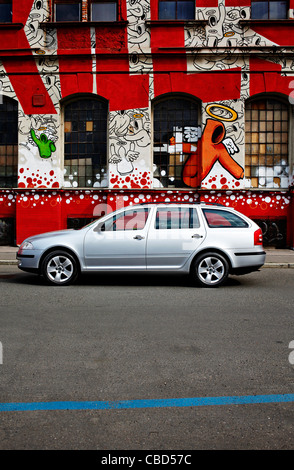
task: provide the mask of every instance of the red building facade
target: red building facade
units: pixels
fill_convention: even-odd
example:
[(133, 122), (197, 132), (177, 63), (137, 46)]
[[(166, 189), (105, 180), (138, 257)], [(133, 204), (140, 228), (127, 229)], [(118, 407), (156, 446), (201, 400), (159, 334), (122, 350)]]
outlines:
[(37, 233), (82, 225), (116, 208), (147, 201), (179, 202), (204, 200), (231, 206), (255, 220), (263, 229), (265, 245), (294, 248), (293, 153), (294, 52), (294, 1), (206, 0), (119, 0), (115, 1), (77, 0), (0, 0), (0, 35), (1, 39), (0, 82), (0, 243), (20, 244), (24, 238)]

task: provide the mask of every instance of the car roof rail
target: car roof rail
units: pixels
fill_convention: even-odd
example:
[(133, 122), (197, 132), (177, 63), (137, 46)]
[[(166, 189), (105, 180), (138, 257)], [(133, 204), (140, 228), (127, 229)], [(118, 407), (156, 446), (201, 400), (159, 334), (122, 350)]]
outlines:
[(168, 205), (177, 204), (175, 205), (185, 204), (194, 205), (192, 204), (199, 205), (211, 205), (224, 207), (224, 205), (220, 203), (216, 202), (195, 201), (191, 202), (187, 201), (176, 201), (172, 202), (172, 201), (167, 202), (163, 201), (152, 201), (148, 202), (144, 202), (133, 204), (136, 205), (155, 205), (164, 204)]

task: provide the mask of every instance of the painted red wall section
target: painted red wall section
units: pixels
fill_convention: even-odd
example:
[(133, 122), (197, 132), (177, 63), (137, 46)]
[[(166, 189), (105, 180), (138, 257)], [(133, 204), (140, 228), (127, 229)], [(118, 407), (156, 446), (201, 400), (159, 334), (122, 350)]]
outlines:
[(200, 7), (203, 8), (207, 7), (210, 8), (214, 8), (218, 7), (218, 0), (197, 0), (197, 7), (200, 8)]
[(183, 23), (178, 25), (174, 24), (168, 26), (162, 25), (151, 25), (151, 48), (154, 53), (158, 48), (162, 49), (167, 48), (185, 47), (184, 27)]
[(13, 16), (13, 22), (17, 23), (19, 22), (25, 24), (32, 7), (34, 0), (22, 0), (19, 2), (14, 1), (12, 2)]
[[(59, 67), (61, 88), (62, 98), (79, 92), (92, 93), (93, 89), (92, 61), (91, 57), (90, 28), (88, 27), (75, 28), (71, 31), (68, 27), (58, 29), (58, 53), (62, 55), (59, 58)], [(65, 51), (72, 50), (74, 46), (74, 54), (72, 57), (64, 56)], [(76, 57), (79, 53), (84, 54), (80, 57)]]
[(126, 74), (97, 74), (97, 93), (109, 100), (109, 111), (120, 110), (125, 110), (127, 109), (148, 107), (148, 100), (149, 78), (147, 75), (133, 75), (133, 76)]
[(290, 86), (291, 81), (293, 84), (293, 77), (285, 77), (281, 75), (281, 66), (270, 61), (264, 60), (257, 58), (251, 58), (250, 61), (251, 78), (250, 81), (250, 95), (252, 96), (256, 94), (266, 92), (271, 93), (281, 93), (287, 96), (289, 96), (290, 91), (294, 88)]
[[(23, 109), (25, 114), (56, 114), (56, 111), (49, 95), (39, 74), (34, 58), (30, 57), (26, 60), (20, 61), (3, 57), (2, 60), (3, 64)], [(44, 94), (46, 102), (44, 107), (34, 107), (32, 101), (32, 94)]]
[(240, 98), (241, 74), (234, 72), (239, 72), (240, 68), (233, 71), (224, 71), (220, 74), (216, 73), (196, 73), (192, 74), (182, 73), (156, 74), (154, 78), (154, 84), (155, 96), (171, 92), (181, 92), (193, 94), (204, 102), (207, 102), (230, 99), (236, 99)]
[[(225, 0), (225, 6), (230, 7), (240, 7), (251, 6), (251, 0)], [(200, 2), (197, 2), (197, 6), (198, 4)], [(204, 2), (205, 4), (205, 1)]]
[(17, 233), (17, 238), (16, 243), (19, 244), (26, 238), (30, 236), (48, 231), (58, 230), (62, 228), (61, 221), (61, 207), (59, 193), (52, 194), (49, 192), (37, 192), (39, 193), (18, 194), (16, 198)]
[(261, 35), (280, 46), (289, 46), (293, 45), (294, 41), (294, 22), (293, 20), (293, 24), (285, 23), (278, 24), (277, 22), (274, 26), (264, 24), (266, 25), (252, 25), (252, 29), (256, 32)]

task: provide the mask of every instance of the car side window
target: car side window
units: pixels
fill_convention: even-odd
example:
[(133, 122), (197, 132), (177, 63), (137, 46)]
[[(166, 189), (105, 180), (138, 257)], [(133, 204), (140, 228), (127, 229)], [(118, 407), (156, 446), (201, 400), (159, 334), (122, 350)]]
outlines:
[(191, 229), (200, 227), (199, 220), (196, 208), (182, 207), (174, 208), (158, 208), (156, 214), (155, 224), (155, 228), (160, 230), (163, 229)]
[(248, 227), (248, 223), (237, 215), (231, 212), (223, 210), (213, 209), (203, 209), (203, 212), (209, 227), (214, 228), (227, 228), (231, 227), (238, 228), (243, 228)]
[(149, 208), (143, 208), (141, 209), (136, 209), (125, 211), (119, 214), (115, 214), (104, 223), (102, 227), (102, 231), (117, 231), (136, 230), (140, 230), (144, 229), (148, 216), (149, 212)]

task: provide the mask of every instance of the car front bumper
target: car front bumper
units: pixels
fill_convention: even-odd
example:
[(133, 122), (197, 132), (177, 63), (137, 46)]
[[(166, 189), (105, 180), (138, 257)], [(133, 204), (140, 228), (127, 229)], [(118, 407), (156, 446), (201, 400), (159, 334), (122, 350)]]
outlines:
[(39, 262), (42, 252), (39, 250), (22, 250), (20, 253), (20, 251), (16, 254), (16, 258), (18, 261), (18, 268), (24, 271), (33, 272), (38, 272), (39, 270)]

